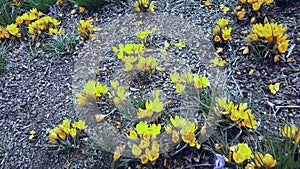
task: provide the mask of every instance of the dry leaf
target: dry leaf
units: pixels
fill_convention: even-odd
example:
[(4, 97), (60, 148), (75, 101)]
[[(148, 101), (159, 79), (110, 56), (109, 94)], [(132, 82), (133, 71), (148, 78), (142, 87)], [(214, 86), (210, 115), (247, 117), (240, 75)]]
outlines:
[(77, 12), (74, 8), (71, 12), (72, 15), (77, 13)]
[(250, 20), (251, 25), (252, 24), (255, 24), (257, 22), (256, 17), (252, 17)]
[(286, 62), (288, 62), (288, 63), (293, 61), (293, 58), (287, 58)]
[(41, 46), (41, 42), (39, 42), (36, 44), (36, 48), (39, 48)]
[(242, 53), (244, 55), (250, 54), (249, 53), (249, 47), (247, 47), (249, 46), (245, 47)]
[(223, 52), (223, 48), (218, 47), (216, 51), (216, 53), (220, 53)]
[(95, 116), (96, 120), (96, 122), (100, 122), (104, 120), (107, 116), (107, 115), (100, 114), (96, 114)]

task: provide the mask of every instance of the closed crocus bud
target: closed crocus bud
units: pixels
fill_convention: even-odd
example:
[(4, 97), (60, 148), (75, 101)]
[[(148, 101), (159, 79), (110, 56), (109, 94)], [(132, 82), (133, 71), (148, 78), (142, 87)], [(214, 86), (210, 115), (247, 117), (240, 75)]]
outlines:
[(241, 10), (242, 7), (239, 5), (240, 6), (236, 6), (235, 9), (236, 10)]
[(274, 57), (274, 63), (276, 63), (280, 61), (280, 57), (281, 56), (277, 55), (275, 56)]
[(274, 159), (272, 155), (268, 154), (267, 153), (264, 157), (263, 161), (265, 165), (269, 168), (273, 168), (276, 164), (276, 160)]
[(255, 24), (257, 21), (256, 17), (252, 17), (250, 20), (250, 22), (251, 24)]

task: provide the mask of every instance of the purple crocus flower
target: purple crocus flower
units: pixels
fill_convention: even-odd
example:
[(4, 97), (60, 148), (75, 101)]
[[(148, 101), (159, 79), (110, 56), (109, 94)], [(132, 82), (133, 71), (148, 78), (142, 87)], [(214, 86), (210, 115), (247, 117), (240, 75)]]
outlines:
[(49, 9), (49, 14), (53, 16), (57, 15), (56, 14), (56, 13), (52, 6), (50, 6)]
[(225, 160), (224, 159), (220, 154), (216, 154), (216, 158), (217, 158), (214, 163), (214, 168), (212, 169), (222, 169), (223, 168), (225, 164)]

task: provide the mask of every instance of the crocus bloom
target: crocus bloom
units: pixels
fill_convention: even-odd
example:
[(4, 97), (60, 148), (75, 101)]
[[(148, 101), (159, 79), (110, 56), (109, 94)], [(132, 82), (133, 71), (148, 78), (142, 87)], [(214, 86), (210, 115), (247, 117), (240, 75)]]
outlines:
[(236, 163), (240, 164), (244, 162), (245, 160), (250, 159), (253, 155), (251, 150), (248, 146), (247, 144), (239, 144), (233, 149), (235, 149), (233, 153), (233, 158)]
[(222, 169), (223, 168), (225, 164), (225, 160), (224, 159), (220, 154), (216, 154), (216, 158), (217, 158), (214, 163), (214, 169)]

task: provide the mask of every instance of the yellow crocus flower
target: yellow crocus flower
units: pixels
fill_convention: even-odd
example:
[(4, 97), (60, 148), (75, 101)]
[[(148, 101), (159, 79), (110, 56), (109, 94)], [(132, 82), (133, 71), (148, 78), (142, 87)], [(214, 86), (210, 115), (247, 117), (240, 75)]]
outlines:
[(146, 148), (150, 145), (150, 141), (148, 140), (144, 140), (143, 138), (140, 142), (139, 146), (141, 149), (145, 149)]
[(220, 32), (220, 28), (221, 27), (217, 26), (213, 28), (213, 32), (214, 34), (218, 34)]
[(135, 8), (136, 12), (140, 12), (141, 10), (139, 6), (140, 5), (138, 1), (135, 1)]
[(231, 38), (231, 34), (230, 36), (232, 29), (232, 27), (227, 28), (226, 26), (223, 30), (222, 28), (222, 37), (224, 41), (225, 39), (225, 41), (230, 39)]
[(236, 146), (235, 146), (233, 154), (233, 158), (236, 163), (240, 164), (244, 162), (246, 160), (250, 159), (253, 155), (252, 151), (251, 150), (248, 146), (249, 145), (241, 143)]
[(21, 37), (21, 36), (20, 32), (19, 34), (20, 28), (17, 27), (17, 24), (11, 24), (6, 26), (6, 30), (12, 35), (14, 36)]
[(142, 163), (143, 164), (147, 164), (149, 159), (148, 160), (148, 156), (145, 154), (143, 154), (140, 158), (140, 159)]
[(154, 11), (154, 7), (156, 3), (156, 1), (152, 1), (149, 6), (149, 10), (152, 14)]
[(214, 37), (214, 41), (216, 42), (220, 42), (221, 40), (221, 39), (219, 35), (218, 35)]
[(132, 154), (136, 156), (137, 157), (141, 155), (142, 151), (136, 144), (133, 144), (132, 149)]
[(254, 11), (258, 11), (260, 9), (261, 5), (260, 3), (256, 2), (252, 4), (252, 8)]
[(221, 29), (222, 28), (223, 28), (228, 25), (228, 21), (229, 23), (228, 19), (226, 19), (222, 18), (218, 20), (217, 23)]
[(288, 47), (289, 43), (288, 45), (289, 41), (290, 40), (287, 40), (283, 42), (279, 44), (278, 44), (277, 48), (280, 53), (285, 53), (287, 51)]
[(178, 93), (182, 93), (184, 91), (185, 87), (185, 86), (179, 83), (176, 83), (176, 90)]
[(82, 130), (88, 127), (83, 120), (79, 120), (78, 122), (74, 122), (73, 124), (73, 128), (78, 128), (76, 129)]
[(144, 133), (148, 132), (148, 124), (145, 122), (139, 122), (136, 126), (136, 130), (139, 135), (143, 135)]
[(149, 4), (149, 1), (147, 0), (140, 0), (140, 2), (143, 6), (147, 8)]

